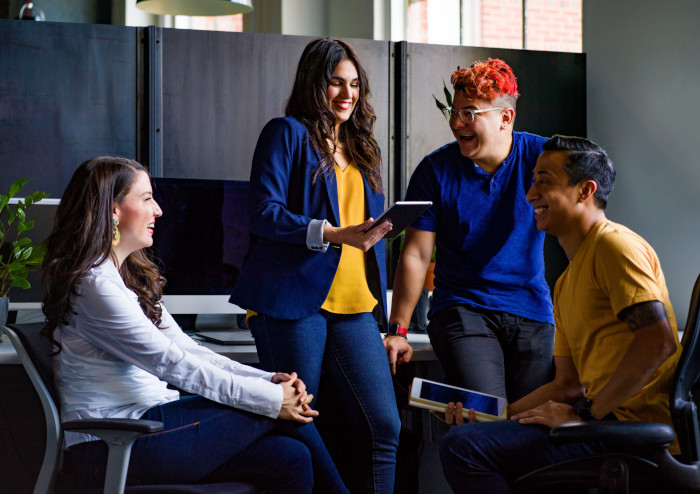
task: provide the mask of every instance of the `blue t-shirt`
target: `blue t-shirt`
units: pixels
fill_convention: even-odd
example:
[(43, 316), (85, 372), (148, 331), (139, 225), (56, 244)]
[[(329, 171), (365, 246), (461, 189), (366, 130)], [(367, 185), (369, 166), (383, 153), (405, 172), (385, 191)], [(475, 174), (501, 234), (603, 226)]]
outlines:
[(442, 147), (424, 158), (411, 177), (405, 200), (430, 200), (434, 205), (411, 225), (420, 230), (436, 232), (436, 259), (434, 289), (430, 314), (444, 308), (462, 304), (477, 308), (502, 311), (540, 321), (553, 323), (552, 304), (548, 286), (545, 280), (543, 250), (544, 234), (536, 229), (533, 208), (526, 200), (526, 194), (532, 182), (532, 172), (546, 139), (529, 133), (513, 132), (513, 144), (510, 154), (494, 174), (490, 175), (461, 154), (456, 141)]

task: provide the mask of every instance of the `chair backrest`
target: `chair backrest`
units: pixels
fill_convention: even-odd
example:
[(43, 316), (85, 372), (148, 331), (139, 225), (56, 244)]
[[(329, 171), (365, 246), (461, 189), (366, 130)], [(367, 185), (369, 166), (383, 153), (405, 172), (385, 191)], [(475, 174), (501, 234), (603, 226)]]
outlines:
[(700, 376), (700, 313), (700, 277), (699, 275), (693, 288), (687, 320), (681, 343), (683, 350), (678, 364), (672, 389), (669, 397), (672, 418), (681, 449), (681, 461), (688, 463), (698, 461), (700, 457), (700, 430), (698, 422), (698, 404), (696, 400), (700, 400), (700, 389), (698, 389), (698, 383)]
[(63, 441), (63, 435), (60, 420), (56, 390), (54, 386), (50, 352), (52, 351), (50, 342), (39, 334), (44, 324), (38, 323), (30, 324), (14, 324), (2, 328), (9, 338), (40, 399), (43, 409), (46, 422), (46, 433), (47, 439), (44, 457), (41, 469), (35, 485), (34, 494), (40, 494), (52, 492), (54, 482), (59, 466)]

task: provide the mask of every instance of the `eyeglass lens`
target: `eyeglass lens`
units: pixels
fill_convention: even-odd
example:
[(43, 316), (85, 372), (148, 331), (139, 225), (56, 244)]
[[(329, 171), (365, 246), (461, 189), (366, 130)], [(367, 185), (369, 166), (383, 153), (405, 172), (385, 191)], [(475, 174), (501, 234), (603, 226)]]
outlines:
[(454, 117), (458, 115), (461, 120), (466, 124), (472, 123), (474, 119), (474, 111), (469, 109), (464, 109), (458, 110), (452, 109), (450, 114)]

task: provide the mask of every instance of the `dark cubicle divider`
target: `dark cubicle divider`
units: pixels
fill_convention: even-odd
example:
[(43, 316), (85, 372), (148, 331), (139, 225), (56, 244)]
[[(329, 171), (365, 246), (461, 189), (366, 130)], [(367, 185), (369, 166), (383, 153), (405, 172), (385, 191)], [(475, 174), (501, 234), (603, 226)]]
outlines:
[(134, 157), (137, 151), (137, 123), (138, 51), (137, 28), (103, 25), (25, 22), (0, 19), (0, 189), (4, 193), (18, 177), (35, 178), (23, 191), (43, 190), (58, 198), (75, 168), (84, 160), (99, 154), (120, 155)]
[[(226, 33), (168, 29), (60, 23), (26, 23), (10, 20), (0, 20), (0, 84), (0, 191), (19, 176), (36, 178), (30, 187), (59, 196), (76, 166), (89, 157), (102, 154), (121, 155), (137, 159), (149, 166), (153, 175), (166, 177), (247, 180), (258, 132), (269, 119), (282, 114), (301, 52), (310, 37), (251, 33)], [(547, 135), (558, 133), (586, 135), (585, 55), (349, 39), (366, 67), (373, 92), (373, 105), (377, 114), (376, 137), (383, 151), (385, 188), (388, 203), (402, 198), (411, 172), (425, 154), (453, 139), (446, 121), (434, 106), (433, 93), (442, 99), (442, 83), (457, 66), (466, 66), (476, 59), (501, 56), (515, 68), (521, 94), (515, 128)], [(558, 275), (565, 260), (554, 242), (548, 240), (546, 255), (551, 258), (550, 281)]]
[[(162, 37), (163, 176), (239, 180), (248, 180), (253, 152), (260, 131), (267, 121), (283, 114), (284, 105), (291, 91), (299, 58), (305, 46), (313, 37), (242, 33), (227, 33), (163, 29)], [(388, 155), (391, 129), (389, 124), (391, 57), (389, 42), (349, 39), (368, 73), (372, 92), (372, 102), (377, 114), (376, 136), (385, 158), (385, 177), (392, 158)]]

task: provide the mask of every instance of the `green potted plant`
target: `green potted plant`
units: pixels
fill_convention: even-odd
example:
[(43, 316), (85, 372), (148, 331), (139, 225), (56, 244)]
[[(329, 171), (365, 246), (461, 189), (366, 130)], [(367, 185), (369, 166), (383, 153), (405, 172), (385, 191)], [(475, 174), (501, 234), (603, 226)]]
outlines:
[[(443, 115), (449, 122), (450, 118), (450, 111), (452, 107), (452, 95), (448, 89), (443, 78), (443, 90), (445, 97), (446, 103), (442, 103), (434, 94), (433, 96), (434, 100), (437, 107)], [(459, 65), (456, 69), (459, 70)]]
[(33, 228), (34, 222), (26, 219), (26, 212), (33, 204), (48, 196), (43, 192), (35, 192), (31, 195), (19, 200), (16, 204), (10, 204), (10, 200), (19, 193), (23, 186), (31, 180), (20, 178), (10, 186), (9, 191), (0, 197), (0, 324), (6, 324), (9, 305), (9, 292), (12, 287), (31, 288), (27, 278), (28, 274), (39, 266), (43, 260), (46, 250), (45, 245), (34, 245), (31, 239), (24, 235)]

